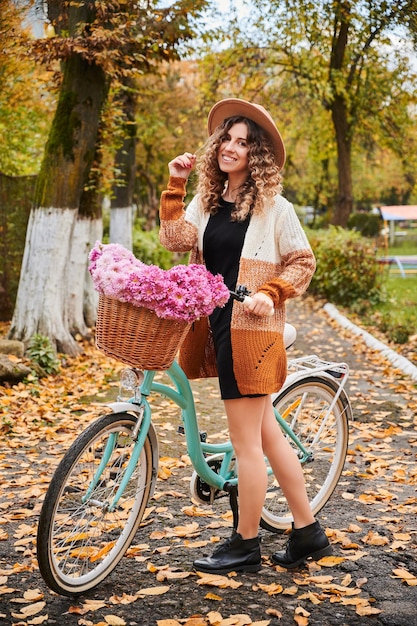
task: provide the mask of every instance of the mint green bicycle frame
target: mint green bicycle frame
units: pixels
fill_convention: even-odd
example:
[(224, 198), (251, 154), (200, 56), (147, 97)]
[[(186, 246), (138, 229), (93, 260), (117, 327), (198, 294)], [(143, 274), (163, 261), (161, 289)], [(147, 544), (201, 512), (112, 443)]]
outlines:
[[(238, 478), (234, 471), (230, 470), (234, 452), (231, 442), (212, 444), (201, 441), (193, 394), (189, 381), (181, 367), (175, 361), (166, 372), (174, 386), (154, 381), (156, 371), (148, 370), (144, 372), (144, 379), (140, 389), (140, 405), (135, 397), (129, 400), (129, 407), (138, 414), (138, 421), (139, 427), (133, 451), (122, 480), (109, 507), (110, 511), (114, 510), (129, 481), (137, 463), (151, 424), (151, 407), (148, 401), (148, 397), (153, 391), (170, 399), (180, 407), (188, 453), (193, 467), (200, 479), (215, 489), (228, 491), (232, 488), (237, 486)], [(100, 479), (103, 470), (106, 466), (117, 443), (117, 434), (112, 434), (106, 444), (101, 461), (89, 488), (84, 496), (83, 501), (87, 501)], [(277, 421), (284, 432), (294, 443), (300, 451), (300, 462), (304, 463), (311, 458), (311, 454), (303, 445), (288, 424), (274, 407)], [(221, 455), (222, 459), (219, 468), (214, 471), (207, 462), (206, 456)], [(271, 467), (267, 467), (268, 474), (272, 473)]]
[[(122, 481), (110, 506), (110, 511), (115, 508), (121, 495), (133, 472), (138, 460), (151, 423), (151, 408), (147, 398), (153, 391), (170, 399), (180, 407), (188, 453), (194, 469), (201, 480), (216, 489), (229, 491), (238, 484), (238, 479), (234, 471), (230, 470), (234, 452), (231, 442), (212, 444), (201, 441), (192, 389), (188, 379), (180, 366), (175, 361), (166, 372), (174, 386), (155, 381), (156, 371), (145, 371), (143, 382), (140, 389), (141, 397), (139, 405), (137, 399), (133, 398), (129, 400), (133, 410), (139, 414), (140, 425), (132, 456), (128, 464)], [(278, 412), (274, 409), (276, 418), (285, 434), (293, 441), (300, 451), (300, 462), (303, 463), (310, 459), (311, 455)], [(103, 458), (85, 498), (87, 499), (99, 480), (102, 470), (107, 464), (116, 441), (110, 438), (103, 453)], [(222, 459), (220, 467), (214, 471), (207, 462), (206, 456), (221, 455)], [(272, 471), (268, 466), (268, 473), (271, 475)]]

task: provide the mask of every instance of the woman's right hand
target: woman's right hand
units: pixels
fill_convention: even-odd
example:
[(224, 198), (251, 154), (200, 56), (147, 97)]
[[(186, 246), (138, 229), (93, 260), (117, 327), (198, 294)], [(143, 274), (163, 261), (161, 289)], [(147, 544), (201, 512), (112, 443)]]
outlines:
[(195, 164), (196, 160), (196, 155), (188, 152), (186, 152), (174, 158), (168, 165), (169, 173), (171, 176), (185, 178), (187, 180)]

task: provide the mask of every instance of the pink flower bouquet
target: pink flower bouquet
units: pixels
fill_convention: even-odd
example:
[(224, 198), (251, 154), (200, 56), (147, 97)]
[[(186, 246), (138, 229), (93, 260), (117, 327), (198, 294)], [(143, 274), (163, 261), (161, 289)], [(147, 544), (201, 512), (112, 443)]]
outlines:
[(153, 310), (158, 317), (189, 322), (212, 313), (214, 308), (224, 306), (230, 295), (221, 275), (214, 276), (202, 265), (195, 264), (175, 266), (168, 270), (164, 270), (154, 265), (148, 265), (138, 260), (130, 251), (118, 244), (104, 244), (97, 241), (89, 256), (89, 269), (96, 290), (100, 293), (123, 302), (128, 302), (138, 307), (143, 307)]

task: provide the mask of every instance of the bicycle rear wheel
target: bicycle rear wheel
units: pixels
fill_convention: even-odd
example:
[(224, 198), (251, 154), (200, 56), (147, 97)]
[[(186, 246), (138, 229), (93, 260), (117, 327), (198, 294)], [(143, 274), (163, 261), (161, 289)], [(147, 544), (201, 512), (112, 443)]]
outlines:
[(70, 596), (82, 594), (96, 586), (114, 569), (131, 543), (143, 516), (152, 488), (152, 438), (148, 434), (133, 471), (116, 506), (112, 509), (112, 502), (124, 476), (127, 465), (131, 457), (135, 442), (132, 438), (132, 431), (137, 421), (136, 417), (127, 413), (105, 415), (89, 426), (74, 442), (60, 463), (50, 483), (40, 514), (37, 537), (37, 555), (40, 572), (48, 586), (57, 593)]
[[(293, 431), (309, 453), (309, 459), (302, 463), (307, 491), (312, 511), (314, 516), (323, 508), (333, 493), (343, 469), (348, 445), (348, 423), (351, 416), (351, 409), (345, 395), (341, 393), (330, 413), (330, 409), (339, 385), (329, 377), (311, 376), (294, 383), (280, 393), (274, 402), (276, 409)], [(285, 497), (275, 477), (270, 475), (261, 521), (262, 527), (273, 532), (282, 531), (290, 527), (293, 519)], [(301, 461), (303, 455), (298, 446), (287, 435), (287, 437)]]

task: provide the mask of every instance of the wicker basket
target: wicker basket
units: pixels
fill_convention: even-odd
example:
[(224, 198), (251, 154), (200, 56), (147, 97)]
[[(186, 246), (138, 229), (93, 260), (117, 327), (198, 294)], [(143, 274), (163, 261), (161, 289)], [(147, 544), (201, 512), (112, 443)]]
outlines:
[(96, 346), (107, 355), (136, 368), (152, 370), (164, 370), (170, 367), (191, 324), (184, 322), (159, 318), (153, 311), (116, 300), (100, 294), (96, 330)]

